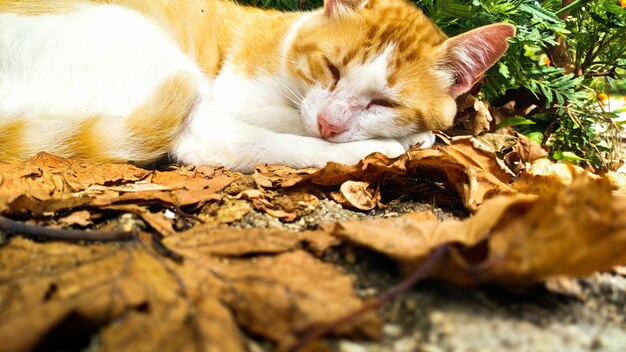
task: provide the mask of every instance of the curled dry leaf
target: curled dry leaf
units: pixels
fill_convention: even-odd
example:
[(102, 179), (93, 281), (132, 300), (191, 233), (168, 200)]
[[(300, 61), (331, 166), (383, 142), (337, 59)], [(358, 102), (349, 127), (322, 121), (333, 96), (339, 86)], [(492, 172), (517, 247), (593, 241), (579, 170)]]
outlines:
[(514, 133), (518, 140), (518, 143), (516, 144), (514, 152), (518, 153), (520, 160), (524, 163), (532, 163), (537, 160), (547, 157), (548, 153), (544, 148), (524, 135), (516, 132)]
[(484, 100), (480, 100), (475, 96), (471, 94), (466, 94), (457, 98), (457, 108), (459, 111), (455, 119), (457, 123), (462, 123), (464, 128), (469, 131), (473, 135), (477, 135), (490, 130), (490, 126), (493, 119), (488, 104)]
[(452, 159), (463, 165), (469, 165), (488, 172), (504, 183), (510, 182), (515, 175), (496, 155), (507, 147), (512, 141), (505, 138), (499, 139), (490, 134), (486, 134), (479, 136), (461, 136), (452, 138), (450, 147), (446, 149)]
[(58, 224), (66, 227), (70, 227), (76, 225), (80, 227), (86, 227), (93, 224), (91, 220), (91, 215), (88, 211), (84, 210), (82, 211), (78, 211), (71, 214), (67, 216), (63, 217), (58, 220)]
[(343, 205), (361, 210), (371, 210), (380, 202), (380, 192), (376, 190), (371, 189), (369, 182), (351, 181), (345, 181), (340, 187), (340, 193), (341, 197), (335, 198), (338, 203)]
[(440, 223), (433, 220), (422, 221), (409, 215), (395, 219), (382, 219), (337, 225), (334, 234), (340, 238), (371, 248), (398, 260), (406, 270), (411, 270), (423, 260), (429, 253), (442, 244), (449, 244), (449, 256), (435, 275), (460, 284), (474, 284), (482, 282), (495, 282), (520, 285), (537, 282), (546, 278), (563, 275), (574, 276), (584, 276), (599, 270), (605, 270), (626, 262), (626, 197), (611, 195), (611, 184), (605, 179), (594, 179), (585, 174), (572, 171), (574, 177), (571, 185), (549, 188), (541, 196), (525, 195), (502, 196), (489, 200), (471, 217), (463, 221), (447, 221)]
[[(359, 307), (362, 303), (353, 292), (351, 279), (345, 274), (305, 252), (297, 249), (300, 239), (297, 233), (278, 230), (240, 230), (199, 227), (188, 232), (169, 236), (162, 242), (171, 250), (182, 255), (184, 259), (181, 263), (172, 262), (155, 251), (145, 235), (132, 242), (83, 246), (57, 242), (39, 243), (16, 237), (5, 244), (0, 252), (0, 331), (3, 350), (31, 350), (41, 345), (52, 330), (58, 336), (77, 324), (88, 329), (86, 333), (99, 333), (99, 347), (104, 351), (137, 350), (208, 350), (245, 351), (241, 328), (277, 342), (281, 347), (289, 344), (303, 331), (329, 322)], [(371, 314), (357, 325), (346, 326), (336, 333), (357, 333), (372, 337), (379, 332), (380, 322)]]

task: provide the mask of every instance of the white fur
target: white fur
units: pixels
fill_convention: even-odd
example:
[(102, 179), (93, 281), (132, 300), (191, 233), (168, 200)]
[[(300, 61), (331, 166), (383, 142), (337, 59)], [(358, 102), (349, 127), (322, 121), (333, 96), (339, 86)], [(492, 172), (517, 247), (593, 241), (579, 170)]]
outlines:
[(33, 151), (56, 150), (82, 119), (93, 116), (105, 116), (98, 123), (98, 130), (102, 132), (103, 148), (115, 149), (113, 154), (132, 161), (135, 157), (135, 147), (128, 144), (124, 118), (148, 98), (164, 79), (178, 73), (187, 72), (198, 80), (203, 79), (197, 67), (160, 28), (135, 12), (116, 6), (90, 6), (78, 6), (71, 13), (43, 15), (32, 17), (0, 13), (0, 126), (6, 120), (27, 118), (31, 121), (24, 137)]
[(303, 122), (299, 110), (301, 94), (295, 83), (291, 80), (284, 78), (268, 76), (267, 75), (254, 78), (247, 77), (236, 74), (227, 64), (213, 82), (213, 100), (228, 116), (252, 125), (281, 133), (303, 134)]
[[(363, 121), (355, 123), (356, 132), (343, 143), (333, 143), (320, 139), (317, 131), (306, 127), (300, 110), (304, 93), (291, 77), (264, 76), (253, 78), (237, 76), (227, 63), (215, 80), (210, 81), (170, 37), (153, 22), (130, 10), (110, 5), (80, 5), (69, 13), (26, 16), (0, 13), (0, 126), (16, 119), (27, 119), (31, 122), (24, 137), (30, 143), (33, 151), (57, 150), (81, 120), (93, 116), (104, 116), (98, 122), (98, 129), (102, 134), (103, 147), (121, 158), (140, 162), (149, 156), (138, 154), (137, 146), (130, 142), (125, 126), (125, 118), (152, 95), (164, 79), (184, 73), (196, 87), (197, 102), (170, 153), (183, 163), (219, 165), (250, 173), (258, 163), (284, 164), (295, 167), (322, 166), (330, 160), (351, 164), (370, 153), (379, 151), (391, 156), (400, 155), (416, 140), (430, 140), (428, 135), (417, 135), (399, 140), (389, 139), (357, 140), (367, 138), (370, 128), (385, 129), (390, 116), (388, 112), (363, 114)], [(386, 58), (384, 54), (347, 75), (339, 90), (363, 92), (369, 89), (384, 92), (384, 79), (381, 72), (386, 69)], [(296, 34), (286, 37), (287, 44)], [(292, 34), (302, 22), (297, 22)]]

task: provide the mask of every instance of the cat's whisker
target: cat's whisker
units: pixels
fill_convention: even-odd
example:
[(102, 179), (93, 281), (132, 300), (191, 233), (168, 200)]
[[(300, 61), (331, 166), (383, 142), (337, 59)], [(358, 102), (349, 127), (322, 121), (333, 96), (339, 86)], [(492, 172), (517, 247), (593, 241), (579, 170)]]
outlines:
[(287, 92), (281, 92), (282, 95), (295, 105), (295, 107), (299, 107), (302, 103), (304, 96), (298, 91), (294, 88), (293, 88), (286, 82), (284, 78), (280, 78), (276, 80), (285, 88)]

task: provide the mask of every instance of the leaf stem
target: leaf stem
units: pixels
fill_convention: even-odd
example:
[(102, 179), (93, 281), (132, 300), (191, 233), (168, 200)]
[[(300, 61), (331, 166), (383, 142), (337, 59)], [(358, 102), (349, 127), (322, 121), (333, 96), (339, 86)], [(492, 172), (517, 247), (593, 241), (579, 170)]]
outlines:
[(62, 240), (71, 242), (80, 241), (126, 241), (136, 238), (135, 233), (131, 232), (117, 231), (92, 231), (72, 230), (58, 229), (26, 224), (0, 216), (0, 230), (27, 237), (45, 237), (43, 238)]
[(584, 3), (588, 0), (577, 0), (555, 12), (555, 16), (556, 14), (557, 16), (563, 13), (584, 5)]
[(447, 245), (441, 245), (433, 251), (429, 257), (427, 257), (420, 267), (408, 277), (395, 286), (373, 299), (365, 302), (358, 310), (343, 316), (311, 332), (303, 337), (293, 345), (288, 348), (287, 351), (294, 352), (300, 350), (305, 347), (311, 342), (328, 334), (337, 327), (345, 323), (352, 321), (367, 312), (378, 308), (412, 287), (417, 283), (427, 277), (435, 267), (445, 256), (447, 252)]

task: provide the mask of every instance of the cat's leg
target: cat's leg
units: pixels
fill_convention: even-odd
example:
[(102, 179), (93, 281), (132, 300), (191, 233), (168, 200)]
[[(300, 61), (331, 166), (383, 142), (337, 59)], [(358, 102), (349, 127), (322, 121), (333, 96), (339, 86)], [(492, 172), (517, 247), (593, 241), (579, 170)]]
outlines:
[(202, 100), (191, 115), (187, 125), (174, 147), (173, 156), (179, 161), (190, 164), (223, 166), (230, 169), (248, 173), (254, 171), (255, 166), (261, 164), (271, 164), (286, 165), (297, 168), (323, 166), (329, 161), (352, 164), (357, 162), (370, 153), (380, 152), (393, 158), (405, 152), (411, 146), (396, 140), (365, 140), (346, 143), (332, 143), (316, 137), (312, 137), (277, 133), (230, 118), (216, 105), (204, 100)]

